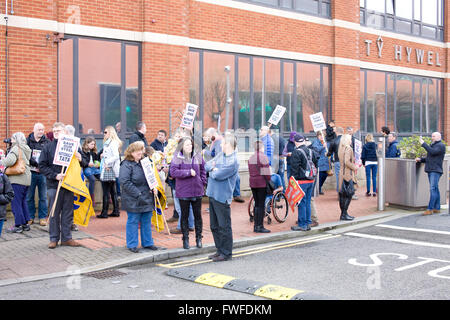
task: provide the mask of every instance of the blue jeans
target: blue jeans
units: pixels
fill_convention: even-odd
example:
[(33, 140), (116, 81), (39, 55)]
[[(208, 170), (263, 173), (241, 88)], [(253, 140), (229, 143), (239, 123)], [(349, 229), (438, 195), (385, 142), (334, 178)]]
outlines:
[(233, 193), (233, 197), (239, 197), (241, 195), (240, 190), (240, 177), (238, 173), (237, 177), (234, 190)]
[(24, 185), (16, 184), (11, 184), (14, 192), (14, 197), (11, 202), (11, 209), (13, 213), (15, 220), (15, 225), (16, 227), (27, 224), (30, 219), (30, 217), (26, 200), (27, 194), (29, 187)]
[(277, 173), (281, 178), (281, 183), (283, 187), (283, 191), (287, 190), (286, 189), (284, 174), (285, 172), (285, 166), (284, 159), (280, 160), (279, 161), (279, 168)]
[(94, 195), (95, 190), (95, 186), (96, 176), (94, 175), (100, 175), (100, 169), (98, 168), (93, 168), (89, 167), (84, 169), (84, 174), (87, 178), (89, 182), (89, 193), (92, 195), (90, 196)]
[(0, 235), (1, 237), (4, 222), (4, 220), (0, 220)]
[(430, 186), (430, 200), (428, 205), (428, 209), (431, 210), (435, 209), (436, 210), (440, 210), (440, 198), (439, 185), (439, 181), (442, 175), (442, 173), (433, 172), (429, 172), (428, 175), (429, 182)]
[(287, 177), (288, 182), (291, 176), (291, 165), (287, 164), (286, 169)]
[(146, 247), (154, 245), (151, 228), (151, 222), (152, 212), (137, 213), (127, 212), (128, 216), (126, 226), (126, 238), (127, 248), (137, 248), (139, 243), (139, 224), (140, 222), (141, 244), (142, 247)]
[[(172, 189), (173, 193), (173, 198), (175, 210), (177, 211), (179, 215), (178, 220), (177, 229), (180, 230), (181, 230), (181, 208), (179, 200), (176, 196), (176, 192), (175, 189)], [(190, 229), (194, 228), (194, 218), (192, 206), (191, 205), (189, 210), (188, 223)]]
[(116, 178), (115, 183), (116, 181), (116, 193), (119, 198), (121, 195), (120, 185), (119, 178)]
[(29, 188), (26, 196), (26, 200), (31, 221), (34, 220), (36, 211), (35, 200), (35, 194), (36, 186), (38, 189), (38, 219), (44, 219), (47, 217), (48, 213), (47, 189), (46, 182), (46, 177), (42, 174), (37, 173), (32, 171), (31, 184)]
[[(370, 188), (371, 180), (372, 180), (372, 190), (374, 193), (377, 192), (376, 186), (377, 172), (377, 165), (375, 164), (371, 164), (373, 165), (369, 165), (365, 166), (366, 176), (366, 181), (367, 193), (370, 193)], [(372, 179), (371, 179), (371, 175), (372, 175)]]
[(338, 193), (340, 188), (339, 184), (339, 180), (340, 166), (340, 162), (334, 162), (334, 171), (336, 179), (336, 190)]
[(305, 194), (298, 206), (298, 226), (303, 228), (307, 228), (309, 224), (313, 223), (312, 222), (311, 219), (311, 200), (313, 189), (313, 183), (303, 183), (305, 184), (300, 184), (300, 186)]

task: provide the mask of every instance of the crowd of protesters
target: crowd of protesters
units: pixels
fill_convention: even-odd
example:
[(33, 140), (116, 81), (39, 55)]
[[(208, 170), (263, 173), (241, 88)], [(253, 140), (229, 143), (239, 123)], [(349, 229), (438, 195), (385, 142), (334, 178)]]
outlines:
[[(142, 248), (152, 250), (165, 249), (155, 246), (151, 231), (151, 220), (157, 206), (155, 200), (161, 190), (149, 188), (141, 161), (147, 156), (156, 168), (165, 190), (171, 192), (174, 203), (173, 217), (167, 222), (178, 222), (177, 228), (169, 230), (182, 235), (182, 248), (190, 249), (189, 233), (195, 230), (195, 246), (201, 249), (203, 235), (202, 198), (206, 196), (209, 200), (210, 226), (217, 252), (209, 257), (215, 261), (225, 261), (232, 258), (233, 235), (231, 225), (231, 201), (244, 202), (240, 193), (239, 161), (237, 155), (237, 140), (232, 132), (219, 133), (215, 128), (208, 128), (203, 133), (201, 141), (195, 141), (193, 131), (178, 128), (170, 138), (164, 129), (159, 130), (152, 143), (148, 144), (146, 137), (147, 128), (145, 122), (139, 121), (128, 140), (128, 147), (122, 151), (124, 143), (119, 137), (120, 123), (115, 126), (106, 126), (103, 132), (102, 150), (98, 150), (95, 136), (87, 136), (75, 155), (81, 166), (93, 205), (95, 205), (95, 183), (100, 180), (102, 191), (102, 210), (96, 217), (102, 219), (120, 216), (120, 209), (127, 212), (126, 234), (126, 245), (131, 252), (139, 252), (139, 229)], [(334, 175), (340, 210), (340, 220), (354, 220), (349, 213), (350, 202), (355, 199), (356, 173), (359, 167), (355, 158), (355, 138), (352, 127), (337, 127), (334, 121), (330, 121), (325, 131), (318, 131), (312, 141), (302, 134), (294, 131), (290, 133), (287, 141), (268, 126), (262, 126), (253, 147), (255, 152), (248, 160), (249, 183), (255, 204), (253, 232), (258, 233), (270, 233), (263, 224), (269, 202), (274, 194), (286, 191), (287, 182), (292, 176), (305, 193), (298, 205), (298, 217), (296, 225), (290, 227), (294, 231), (307, 231), (319, 224), (311, 210), (311, 201), (314, 196), (324, 195), (324, 184), (328, 177)], [(37, 215), (40, 226), (48, 226), (50, 241), (48, 247), (54, 249), (59, 245), (78, 247), (79, 243), (72, 239), (72, 231), (78, 231), (73, 222), (73, 192), (60, 188), (56, 197), (59, 182), (65, 177), (61, 167), (53, 163), (58, 140), (61, 135), (74, 135), (75, 127), (57, 121), (46, 135), (43, 123), (36, 123), (27, 138), (21, 131), (12, 134), (6, 153), (0, 158), (0, 236), (6, 215), (6, 207), (10, 202), (15, 224), (6, 231), (12, 233), (28, 232)], [(442, 162), (445, 149), (439, 133), (433, 133), (431, 146), (421, 141), (429, 156), (415, 161), (425, 163), (430, 182), (431, 198), (426, 215), (440, 211), (438, 182), (442, 172)], [(361, 154), (361, 165), (365, 167), (367, 196), (377, 196), (377, 145), (372, 134), (366, 134)], [(395, 158), (401, 155), (396, 133), (383, 126), (381, 134), (387, 139), (386, 158)], [(113, 207), (109, 213), (109, 202)], [(53, 208), (53, 216), (48, 216)], [(315, 195), (316, 184), (319, 190)]]

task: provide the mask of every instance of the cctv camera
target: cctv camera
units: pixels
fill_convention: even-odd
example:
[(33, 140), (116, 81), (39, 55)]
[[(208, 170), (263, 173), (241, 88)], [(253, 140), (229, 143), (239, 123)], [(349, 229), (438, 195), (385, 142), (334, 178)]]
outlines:
[(228, 72), (229, 71), (231, 70), (231, 67), (227, 65), (227, 67), (226, 65), (224, 70)]

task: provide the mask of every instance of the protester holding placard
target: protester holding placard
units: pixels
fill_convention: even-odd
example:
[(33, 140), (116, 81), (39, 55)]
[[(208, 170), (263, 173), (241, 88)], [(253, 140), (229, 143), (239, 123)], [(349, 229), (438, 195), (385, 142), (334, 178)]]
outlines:
[[(122, 141), (118, 137), (114, 127), (110, 126), (107, 126), (104, 131), (103, 153), (101, 154), (100, 175), (100, 179), (102, 183), (103, 197), (102, 210), (100, 215), (97, 215), (97, 218), (120, 217), (120, 214), (118, 200), (116, 190), (116, 178), (119, 177), (120, 163), (120, 149), (122, 145)], [(113, 203), (113, 209), (112, 213), (108, 215), (109, 203), (109, 195), (111, 195), (112, 205)]]
[(46, 144), (42, 151), (40, 156), (39, 167), (40, 172), (46, 176), (48, 197), (49, 197), (49, 208), (53, 208), (53, 203), (56, 201), (55, 207), (53, 212), (53, 216), (49, 215), (49, 226), (50, 242), (48, 246), (49, 249), (55, 249), (60, 239), (63, 246), (72, 246), (76, 247), (81, 245), (72, 238), (71, 228), (73, 223), (74, 193), (64, 188), (60, 188), (57, 199), (56, 196), (59, 182), (63, 180), (64, 176), (63, 168), (60, 164), (56, 164), (54, 161), (57, 150), (58, 140), (63, 136), (65, 127), (62, 122), (56, 122), (53, 126), (53, 134), (54, 140), (50, 143)]
[(269, 134), (270, 128), (267, 126), (262, 126), (259, 134), (260, 138), (264, 144), (264, 153), (267, 157), (269, 160), (269, 165), (272, 165), (273, 161), (274, 146), (274, 142), (272, 138)]
[[(12, 135), (11, 140), (12, 147), (4, 160), (0, 160), (0, 165), (5, 166), (6, 168), (5, 172), (11, 183), (14, 193), (14, 197), (11, 203), (11, 209), (14, 215), (15, 221), (15, 225), (6, 232), (19, 233), (23, 231), (29, 231), (30, 227), (27, 223), (30, 219), (26, 197), (28, 189), (31, 183), (30, 161), (31, 155), (31, 149), (27, 146), (25, 135), (21, 132), (17, 132)], [(21, 161), (23, 166), (23, 170), (15, 172), (14, 168), (21, 165)]]
[(124, 154), (125, 158), (120, 167), (119, 179), (122, 189), (122, 209), (127, 212), (126, 235), (126, 244), (128, 249), (134, 253), (138, 253), (139, 237), (139, 227), (141, 236), (141, 245), (144, 249), (155, 250), (159, 249), (154, 244), (151, 228), (151, 221), (152, 213), (155, 208), (155, 200), (154, 196), (158, 189), (150, 189), (141, 161), (144, 156), (145, 146), (142, 141), (138, 141), (129, 145)]
[(183, 236), (183, 249), (189, 249), (189, 231), (188, 220), (190, 207), (192, 206), (194, 217), (194, 221), (196, 240), (196, 247), (202, 248), (202, 231), (203, 225), (201, 211), (202, 196), (204, 195), (204, 189), (207, 183), (206, 177), (205, 164), (201, 154), (194, 147), (194, 140), (190, 137), (183, 137), (178, 144), (177, 152), (174, 157), (171, 164), (170, 171), (171, 176), (176, 179), (176, 194), (179, 199), (181, 211), (181, 229)]

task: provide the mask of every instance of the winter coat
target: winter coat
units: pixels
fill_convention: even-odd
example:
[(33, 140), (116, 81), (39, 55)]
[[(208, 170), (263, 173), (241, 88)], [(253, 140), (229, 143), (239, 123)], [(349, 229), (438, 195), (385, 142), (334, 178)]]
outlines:
[(294, 178), (299, 181), (305, 180), (309, 181), (309, 179), (305, 177), (305, 172), (307, 168), (307, 159), (303, 153), (299, 149), (303, 150), (307, 157), (312, 157), (312, 161), (317, 168), (318, 164), (318, 159), (317, 154), (306, 146), (302, 145), (294, 150), (291, 157), (291, 173)]
[(271, 173), (269, 164), (269, 160), (265, 154), (261, 152), (256, 152), (248, 159), (249, 182), (250, 188), (265, 188), (268, 182), (271, 178)]
[[(44, 135), (41, 137), (39, 141), (36, 141), (33, 131), (27, 138), (27, 144), (30, 148), (32, 150), (32, 154), (33, 154), (33, 150), (37, 150), (42, 151), (45, 145), (51, 141)], [(31, 169), (39, 167), (38, 166), (38, 161), (32, 156), (30, 159), (30, 165)]]
[(0, 174), (0, 221), (6, 219), (6, 208), (7, 204), (11, 202), (14, 196), (14, 192), (12, 188), (11, 184), (8, 178), (5, 174), (1, 173)]
[(90, 159), (92, 155), (92, 161), (101, 161), (99, 154), (98, 154), (91, 150), (90, 150), (87, 152), (81, 151), (82, 160), (81, 165), (83, 169), (89, 167)]
[(132, 144), (133, 142), (140, 141), (144, 142), (145, 147), (149, 146), (148, 145), (147, 141), (145, 137), (141, 132), (137, 131), (130, 136), (129, 140), (129, 144)]
[[(174, 156), (170, 166), (170, 173), (171, 177), (175, 178), (175, 189), (177, 198), (185, 198), (202, 197), (204, 194), (204, 189), (207, 183), (205, 167), (205, 163), (201, 154), (202, 153), (195, 153), (191, 159), (186, 158), (181, 151)], [(191, 175), (191, 169), (195, 170), (196, 176)]]
[(401, 152), (399, 148), (398, 147), (398, 142), (399, 141), (395, 140), (393, 142), (389, 144), (388, 148), (385, 155), (386, 158), (399, 158), (401, 154)]
[(26, 144), (19, 145), (14, 143), (11, 149), (5, 159), (1, 160), (0, 163), (6, 167), (4, 168), (12, 167), (16, 162), (18, 158), (20, 149), (22, 159), (25, 161), (25, 172), (20, 175), (14, 175), (8, 176), (9, 180), (10, 180), (11, 184), (17, 184), (27, 186), (31, 186), (31, 176), (30, 165), (31, 151), (30, 147)]
[(338, 162), (340, 161), (339, 156), (339, 148), (340, 142), (342, 135), (339, 135), (330, 143), (329, 150), (327, 154), (328, 157), (333, 157), (331, 158), (333, 162)]
[(291, 156), (287, 156), (287, 153), (291, 153), (291, 155), (295, 148), (295, 143), (293, 141), (289, 141), (286, 145), (286, 161), (287, 165), (291, 166)]
[[(151, 144), (150, 146), (156, 151), (159, 151), (164, 152), (165, 145), (166, 147), (167, 145), (167, 141), (163, 143), (161, 142), (157, 139), (155, 139)], [(144, 143), (145, 145), (145, 142)]]
[(355, 159), (353, 150), (351, 146), (348, 146), (340, 148), (339, 153), (340, 164), (339, 179), (339, 189), (342, 187), (343, 180), (348, 181), (353, 180), (356, 184), (355, 175), (358, 168), (355, 164)]
[(119, 180), (121, 189), (121, 209), (127, 211), (127, 212), (138, 213), (152, 212), (155, 208), (153, 191), (149, 188), (144, 171), (140, 162), (137, 162), (128, 160), (124, 160), (120, 166)]
[(46, 176), (47, 189), (56, 189), (58, 185), (58, 180), (56, 180), (56, 176), (62, 172), (62, 166), (54, 165), (53, 162), (54, 157), (58, 140), (54, 138), (54, 140), (46, 144), (43, 149), (40, 156), (39, 163), (39, 172)]
[(362, 163), (365, 167), (365, 162), (368, 161), (377, 161), (377, 147), (375, 142), (368, 142), (363, 146), (361, 156)]
[(438, 142), (434, 142), (430, 145), (423, 143), (422, 146), (427, 152), (427, 156), (425, 158), (421, 158), (421, 162), (425, 162), (425, 172), (432, 172), (443, 173), (443, 169), (442, 166), (446, 151), (445, 145), (440, 141), (436, 141)]
[(108, 140), (104, 143), (103, 148), (103, 159), (102, 157), (103, 164), (105, 168), (112, 168), (117, 179), (118, 176), (119, 178), (120, 163), (120, 159), (119, 146), (117, 142), (112, 140)]
[(233, 197), (233, 193), (235, 186), (237, 177), (239, 173), (239, 163), (235, 152), (229, 155), (227, 155), (221, 152), (205, 164), (205, 168), (209, 175), (206, 193), (208, 197), (212, 198), (221, 203), (231, 204)]
[(328, 157), (326, 155), (326, 150), (325, 146), (321, 143), (319, 139), (315, 139), (311, 146), (311, 147), (319, 156), (318, 165), (319, 171), (324, 172), (330, 170), (329, 161)]

